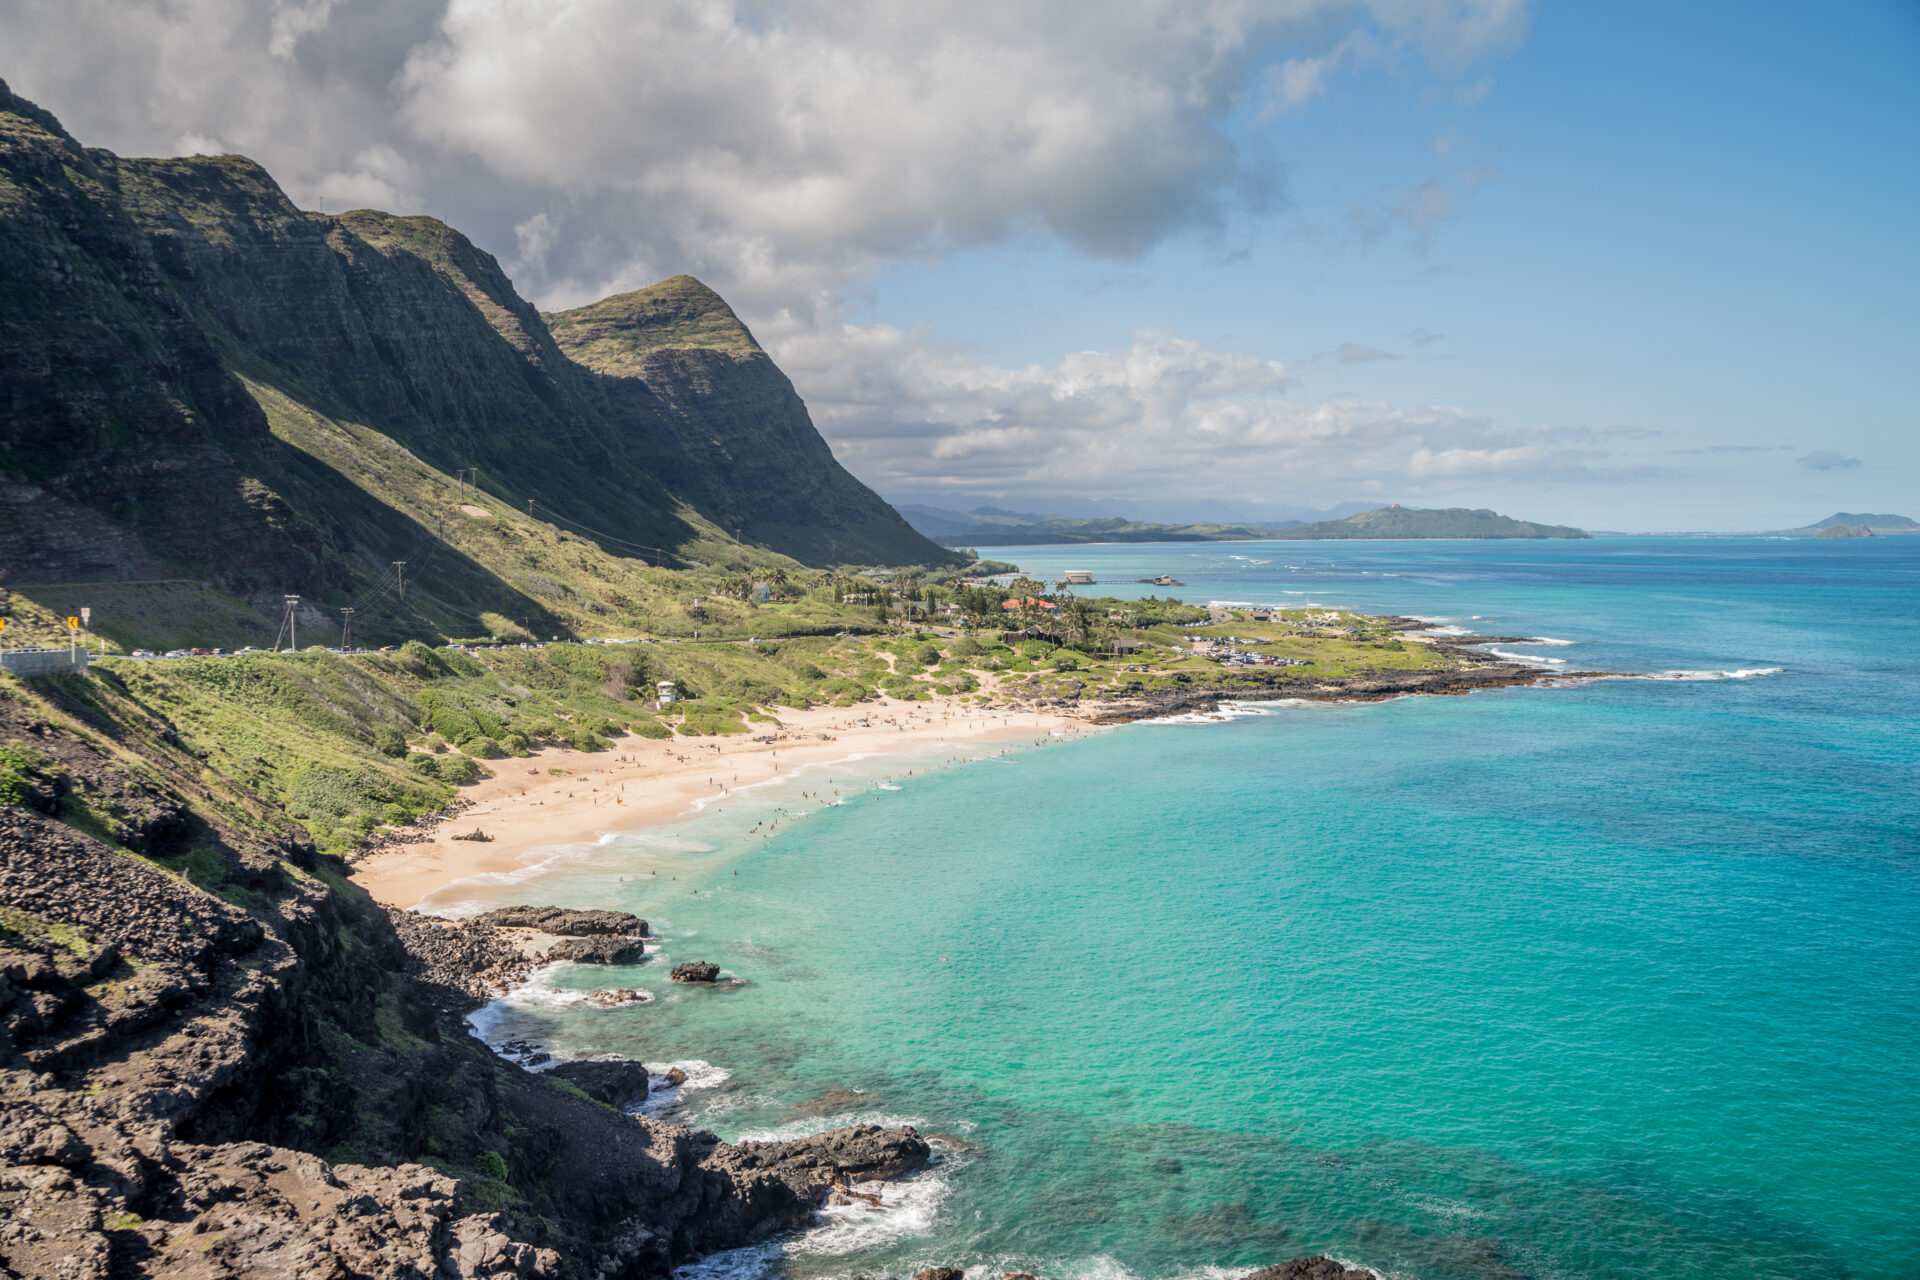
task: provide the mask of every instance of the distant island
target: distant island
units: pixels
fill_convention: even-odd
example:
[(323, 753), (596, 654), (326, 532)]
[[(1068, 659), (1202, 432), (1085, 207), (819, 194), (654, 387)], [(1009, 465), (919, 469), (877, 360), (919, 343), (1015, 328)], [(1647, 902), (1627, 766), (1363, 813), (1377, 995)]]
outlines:
[(1602, 536), (1709, 537), (1796, 537), (1851, 538), (1920, 534), (1920, 522), (1901, 515), (1866, 513), (1838, 512), (1822, 520), (1808, 525), (1789, 528), (1708, 531), (1698, 530), (1627, 532), (1603, 531)]
[(1129, 520), (1123, 517), (1077, 518), (1025, 514), (987, 506), (964, 512), (911, 504), (898, 508), (913, 529), (945, 546), (1067, 545), (1083, 543), (1278, 540), (1506, 539), (1580, 539), (1592, 536), (1582, 529), (1516, 520), (1488, 509), (1383, 507), (1339, 519), (1310, 522), (1291, 521), (1272, 524), (1166, 524)]
[(1823, 537), (1868, 537), (1886, 534), (1920, 533), (1920, 524), (1903, 515), (1839, 512), (1814, 524), (1786, 532)]

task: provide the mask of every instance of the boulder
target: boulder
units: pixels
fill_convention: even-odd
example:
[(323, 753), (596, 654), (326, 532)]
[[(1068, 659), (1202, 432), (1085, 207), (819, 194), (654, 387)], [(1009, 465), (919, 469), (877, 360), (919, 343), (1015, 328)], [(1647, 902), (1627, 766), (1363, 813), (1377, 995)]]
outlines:
[(701, 961), (689, 961), (674, 967), (670, 974), (671, 980), (677, 983), (699, 983), (710, 984), (718, 981), (720, 969), (717, 964)]
[(637, 989), (623, 988), (610, 988), (593, 991), (587, 997), (588, 1002), (599, 1007), (617, 1007), (628, 1004), (647, 1002), (648, 993)]
[(625, 965), (641, 963), (645, 957), (643, 940), (638, 937), (609, 936), (563, 937), (546, 952), (546, 960), (609, 965)]
[(552, 1068), (545, 1074), (572, 1083), (597, 1100), (622, 1109), (637, 1105), (647, 1099), (649, 1086), (648, 1074), (643, 1064), (626, 1060), (568, 1061)]
[(965, 1274), (960, 1268), (931, 1268), (915, 1274), (912, 1280), (964, 1280)]
[(740, 1181), (756, 1175), (773, 1175), (820, 1205), (842, 1183), (894, 1179), (925, 1167), (932, 1149), (912, 1126), (897, 1128), (863, 1125), (781, 1142), (743, 1142), (718, 1148), (704, 1163)]
[(1343, 1264), (1323, 1255), (1296, 1258), (1252, 1272), (1243, 1280), (1376, 1280), (1372, 1273), (1365, 1270), (1347, 1268)]
[(604, 935), (648, 936), (649, 928), (645, 920), (626, 912), (600, 909), (575, 909), (550, 906), (531, 906), (521, 905), (494, 909), (471, 919), (468, 924), (482, 924), (496, 928), (526, 928), (566, 937), (586, 937)]

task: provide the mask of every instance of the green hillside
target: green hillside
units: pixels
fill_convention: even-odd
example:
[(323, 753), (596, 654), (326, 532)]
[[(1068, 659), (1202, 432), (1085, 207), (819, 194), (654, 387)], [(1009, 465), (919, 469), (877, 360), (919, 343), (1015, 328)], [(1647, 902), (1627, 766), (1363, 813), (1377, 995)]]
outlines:
[(593, 374), (600, 412), (621, 436), (626, 457), (718, 526), (747, 543), (773, 548), (809, 564), (927, 562), (940, 557), (890, 506), (836, 463), (792, 385), (719, 295), (688, 275), (545, 318), (561, 351)]
[(188, 581), (211, 593), (222, 616), (277, 618), (283, 594), (299, 594), (306, 609), (356, 608), (366, 636), (494, 634), (500, 623), (555, 633), (680, 606), (701, 587), (671, 579), (665, 568), (726, 575), (811, 565), (951, 563), (952, 555), (919, 535), (833, 460), (789, 385), (717, 298), (688, 280), (662, 288), (698, 290), (751, 351), (732, 353), (695, 324), (653, 326), (645, 380), (593, 371), (572, 360), (489, 255), (438, 220), (365, 211), (325, 217), (296, 209), (262, 168), (240, 156), (137, 160), (79, 146), (52, 117), (0, 87), (0, 476), (0, 585), (20, 595), (76, 583)]
[(1580, 539), (1592, 536), (1577, 528), (1519, 521), (1487, 509), (1422, 509), (1394, 506), (1375, 509), (1342, 519), (1295, 526), (1270, 532), (1265, 537), (1286, 540), (1393, 539)]

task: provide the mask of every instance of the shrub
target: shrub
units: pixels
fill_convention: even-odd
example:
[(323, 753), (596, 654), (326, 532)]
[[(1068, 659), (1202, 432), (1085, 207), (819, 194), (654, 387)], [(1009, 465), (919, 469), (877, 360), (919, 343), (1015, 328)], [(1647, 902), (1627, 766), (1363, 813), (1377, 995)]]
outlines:
[(408, 767), (424, 776), (431, 778), (440, 778), (440, 761), (433, 755), (420, 753), (411, 755), (407, 759)]
[(408, 745), (404, 734), (396, 728), (387, 725), (375, 731), (373, 743), (376, 749), (383, 755), (394, 758), (403, 758), (408, 752)]
[(525, 757), (531, 753), (531, 744), (527, 738), (518, 732), (510, 732), (500, 740), (500, 747), (506, 754), (516, 757)]
[(308, 768), (295, 777), (288, 789), (288, 808), (297, 816), (332, 824), (374, 805), (380, 789), (377, 781), (357, 772), (315, 765)]
[(811, 662), (803, 661), (795, 666), (795, 671), (801, 678), (812, 681), (818, 681), (825, 678), (825, 674), (818, 666)]
[(672, 731), (665, 725), (653, 720), (644, 720), (632, 726), (631, 732), (641, 737), (651, 739), (663, 739), (672, 737)]
[(910, 656), (920, 664), (924, 666), (931, 666), (936, 665), (941, 661), (942, 655), (937, 646), (929, 643), (917, 647)]
[(482, 1175), (504, 1183), (509, 1182), (509, 1172), (505, 1160), (498, 1152), (491, 1150), (483, 1150), (477, 1156), (475, 1162), (476, 1168)]
[(1038, 660), (1045, 659), (1055, 648), (1047, 642), (1039, 640), (1028, 640), (1021, 643), (1018, 648), (1018, 652), (1029, 660)]
[(506, 754), (499, 742), (489, 737), (476, 737), (462, 744), (462, 751), (469, 756), (482, 759), (500, 759)]
[(1071, 670), (1079, 668), (1088, 662), (1087, 655), (1076, 650), (1063, 648), (1054, 653), (1049, 664), (1056, 670)]
[(470, 785), (479, 781), (482, 775), (478, 764), (472, 757), (461, 755), (452, 755), (438, 762), (438, 776), (443, 781), (458, 786)]

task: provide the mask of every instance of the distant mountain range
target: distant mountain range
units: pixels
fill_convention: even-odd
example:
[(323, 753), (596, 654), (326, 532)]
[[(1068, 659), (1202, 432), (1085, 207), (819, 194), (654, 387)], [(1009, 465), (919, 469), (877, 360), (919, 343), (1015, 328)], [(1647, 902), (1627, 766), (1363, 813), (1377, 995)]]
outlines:
[(1037, 515), (987, 506), (961, 511), (908, 503), (897, 508), (911, 526), (934, 541), (950, 546), (1065, 545), (1080, 543), (1272, 540), (1502, 539), (1582, 538), (1590, 536), (1580, 529), (1521, 521), (1484, 509), (1422, 509), (1393, 506), (1367, 510), (1344, 518), (1312, 522), (1290, 521), (1271, 524), (1166, 524), (1132, 520), (1123, 517), (1083, 518)]

